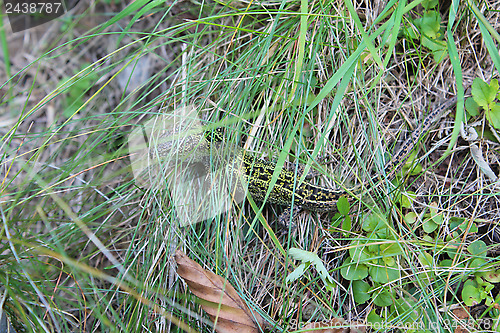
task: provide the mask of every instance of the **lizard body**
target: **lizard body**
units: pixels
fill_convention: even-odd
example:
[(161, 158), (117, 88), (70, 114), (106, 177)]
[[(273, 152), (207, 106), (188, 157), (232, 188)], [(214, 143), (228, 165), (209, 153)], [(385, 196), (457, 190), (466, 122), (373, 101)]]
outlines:
[[(189, 163), (203, 163), (207, 168), (213, 165), (228, 166), (227, 161), (228, 156), (238, 158), (237, 163), (230, 163), (229, 167), (233, 169), (231, 171), (246, 182), (248, 193), (257, 201), (264, 201), (276, 167), (274, 163), (257, 158), (245, 152), (232, 152), (223, 154), (219, 152), (226, 150), (222, 129), (218, 128), (212, 131), (194, 133), (183, 137), (181, 144), (175, 141), (168, 141), (158, 144), (150, 154), (156, 154), (160, 157), (165, 156), (173, 150), (183, 159), (189, 157)], [(280, 223), (286, 225), (302, 209), (318, 212), (337, 211), (336, 203), (341, 196), (349, 194), (345, 191), (323, 187), (304, 181), (299, 184), (295, 170), (290, 170), (282, 167), (274, 186), (270, 192), (267, 202), (285, 206), (289, 206), (279, 218)], [(388, 179), (392, 178), (406, 162), (410, 154), (422, 136), (441, 113), (450, 108), (456, 103), (456, 98), (452, 98), (436, 108), (424, 119), (422, 123), (401, 146), (384, 168)]]

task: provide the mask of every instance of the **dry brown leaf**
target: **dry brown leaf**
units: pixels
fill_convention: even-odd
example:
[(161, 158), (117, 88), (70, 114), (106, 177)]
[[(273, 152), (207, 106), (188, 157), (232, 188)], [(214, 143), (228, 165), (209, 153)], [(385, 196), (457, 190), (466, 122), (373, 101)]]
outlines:
[[(458, 320), (457, 323), (460, 323), (460, 321), (464, 321), (464, 323), (467, 323), (469, 318), (470, 318), (469, 309), (468, 307), (464, 308), (456, 308), (452, 311), (454, 315)], [(458, 324), (455, 329), (453, 333), (463, 333), (470, 332), (470, 330), (466, 327), (460, 324)]]
[(302, 333), (362, 333), (366, 331), (366, 327), (364, 324), (356, 322), (349, 324), (343, 319), (339, 318), (335, 318), (327, 322), (319, 322), (309, 323), (305, 325), (301, 328)]
[(251, 311), (246, 304), (240, 297), (232, 285), (225, 279), (211, 272), (204, 269), (197, 263), (189, 258), (182, 251), (177, 250), (175, 254), (175, 259), (178, 265), (177, 272), (185, 281), (188, 285), (192, 293), (202, 300), (200, 303), (204, 311), (206, 311), (215, 324), (215, 330), (220, 333), (255, 333), (260, 331), (258, 327), (263, 327), (265, 323), (261, 316), (257, 313)]

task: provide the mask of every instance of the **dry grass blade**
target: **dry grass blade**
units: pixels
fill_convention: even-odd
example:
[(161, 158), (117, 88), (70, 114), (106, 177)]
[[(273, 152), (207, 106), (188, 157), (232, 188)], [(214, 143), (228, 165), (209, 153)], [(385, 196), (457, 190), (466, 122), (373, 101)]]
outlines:
[(178, 250), (175, 255), (175, 259), (178, 265), (177, 272), (185, 281), (188, 285), (191, 292), (202, 300), (201, 305), (215, 324), (215, 330), (220, 333), (227, 333), (234, 332), (243, 333), (260, 332), (259, 327), (263, 327), (264, 321), (260, 315), (251, 311), (246, 304), (237, 293), (233, 286), (225, 279), (211, 272), (204, 269), (197, 263), (189, 258), (182, 251)]

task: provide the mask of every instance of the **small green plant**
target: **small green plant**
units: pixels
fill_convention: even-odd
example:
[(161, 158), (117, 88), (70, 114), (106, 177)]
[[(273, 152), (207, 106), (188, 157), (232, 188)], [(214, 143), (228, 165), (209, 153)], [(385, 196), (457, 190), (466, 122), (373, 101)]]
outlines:
[[(367, 315), (367, 322), (373, 327), (378, 330), (385, 328), (388, 332), (394, 324), (396, 325), (405, 327), (404, 332), (414, 332), (422, 333), (431, 331), (420, 330), (419, 327), (429, 327), (428, 323), (422, 321), (426, 321), (422, 308), (418, 306), (416, 298), (412, 297), (400, 297), (396, 298), (386, 291), (381, 291), (374, 300), (374, 304), (388, 310), (380, 310), (380, 315), (377, 313), (380, 309), (374, 309)], [(356, 281), (353, 285), (353, 290), (356, 283), (357, 282), (365, 283), (362, 281)]]
[(470, 306), (478, 304), (485, 299), (485, 304), (488, 306), (492, 305), (495, 301), (491, 292), (495, 286), (491, 283), (496, 283), (500, 282), (500, 270), (493, 268), (486, 268), (487, 264), (487, 246), (482, 240), (476, 240), (467, 247), (467, 250), (471, 256), (471, 260), (469, 267), (477, 270), (472, 276), (465, 281), (462, 291), (462, 299), (466, 305)]
[(286, 279), (286, 283), (290, 283), (302, 277), (310, 266), (314, 266), (319, 275), (321, 279), (329, 290), (333, 290), (336, 286), (335, 282), (328, 272), (326, 268), (321, 260), (316, 253), (295, 248), (290, 248), (288, 252), (289, 256), (293, 259), (297, 260), (301, 262), (297, 268), (293, 272), (288, 275)]
[(444, 220), (441, 212), (439, 212), (437, 207), (437, 203), (433, 202), (429, 204), (429, 212), (422, 215), (422, 224), (415, 224), (420, 220), (418, 215), (414, 212), (410, 212), (405, 215), (404, 220), (410, 225), (414, 225), (416, 229), (421, 226), (423, 230), (426, 234), (430, 234), (434, 232), (442, 224)]
[(449, 224), (449, 228), (451, 233), (446, 236), (446, 241), (459, 240), (466, 231), (469, 234), (473, 234), (478, 232), (478, 228), (476, 223), (469, 223), (470, 221), (468, 219), (451, 217)]
[[(408, 176), (416, 176), (423, 172), (423, 168), (422, 164), (418, 162), (417, 153), (417, 148), (411, 152), (411, 153), (405, 163), (392, 181), (392, 182), (396, 188), (399, 184), (403, 183)], [(410, 208), (413, 200), (415, 199), (416, 195), (413, 191), (409, 191), (404, 193), (400, 193), (394, 198), (395, 202), (401, 205), (401, 207)]]
[(480, 108), (484, 110), (488, 121), (495, 129), (500, 130), (500, 104), (494, 101), (500, 97), (500, 91), (499, 82), (497, 79), (493, 80), (488, 84), (480, 78), (475, 78), (473, 82), (471, 91), (472, 97), (468, 98), (465, 104), (467, 112), (469, 116), (475, 116), (479, 115)]
[(344, 278), (351, 281), (361, 280), (369, 276), (374, 282), (381, 283), (386, 283), (399, 279), (399, 269), (395, 258), (402, 253), (401, 247), (397, 242), (390, 231), (386, 218), (381, 213), (373, 213), (366, 216), (363, 221), (362, 228), (368, 233), (367, 237), (361, 237), (352, 241), (350, 245), (349, 256), (344, 262), (341, 273)]
[(421, 163), (418, 163), (417, 155), (417, 151), (415, 150), (409, 155), (408, 159), (402, 167), (399, 176), (403, 177), (404, 175), (414, 176), (418, 175), (423, 171), (423, 167)]
[(417, 18), (413, 21), (414, 25), (418, 30), (413, 29), (409, 29), (405, 31), (407, 38), (412, 39), (419, 39), (422, 46), (426, 47), (432, 52), (434, 59), (437, 63), (441, 62), (447, 54), (447, 45), (444, 39), (444, 30), (441, 26), (441, 17), (439, 12), (436, 8), (438, 5), (438, 0), (424, 0), (422, 4), (424, 11), (421, 17)]
[[(349, 247), (349, 254), (340, 271), (343, 278), (350, 281), (354, 301), (358, 304), (370, 302), (377, 307), (369, 315), (367, 319), (371, 324), (389, 325), (388, 323), (403, 325), (414, 323), (428, 327), (432, 320), (424, 316), (425, 307), (418, 301), (428, 295), (426, 289), (441, 290), (446, 286), (448, 277), (457, 284), (463, 283), (461, 294), (457, 295), (457, 302), (470, 306), (483, 302), (490, 307), (485, 313), (495, 317), (499, 315), (494, 307), (495, 303), (499, 297), (493, 293), (495, 283), (500, 282), (500, 270), (487, 255), (487, 246), (483, 241), (477, 240), (469, 244), (464, 252), (462, 245), (465, 237), (479, 231), (476, 223), (464, 218), (450, 218), (446, 226), (443, 211), (439, 209), (437, 202), (431, 202), (427, 210), (419, 214), (409, 212), (404, 217), (405, 226), (410, 226), (417, 235), (421, 235), (420, 239), (411, 243), (413, 250), (408, 252), (403, 250), (402, 244), (395, 237), (390, 223), (382, 213), (371, 213), (362, 220), (362, 228), (366, 236), (352, 240)], [(418, 270), (412, 270), (411, 279), (414, 283), (399, 285), (396, 281), (407, 281), (406, 269), (407, 265), (418, 267)], [(411, 332), (426, 332), (418, 329), (407, 330)]]
[(345, 196), (341, 196), (336, 203), (338, 211), (334, 216), (332, 220), (332, 227), (335, 228), (342, 224), (342, 230), (346, 231), (347, 232), (351, 230), (352, 223), (351, 219), (349, 215), (350, 208), (350, 204), (348, 200)]

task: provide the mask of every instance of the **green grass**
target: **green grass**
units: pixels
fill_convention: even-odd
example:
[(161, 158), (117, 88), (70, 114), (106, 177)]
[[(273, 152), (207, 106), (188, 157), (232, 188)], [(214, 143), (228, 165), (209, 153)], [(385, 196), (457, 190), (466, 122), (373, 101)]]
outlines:
[[(60, 19), (66, 26), (46, 36), (43, 44), (34, 44), (32, 58), (1, 67), (1, 90), (12, 90), (1, 102), (0, 119), (15, 119), (2, 128), (0, 207), (2, 226), (0, 233), (0, 280), (3, 309), (18, 332), (77, 331), (142, 332), (168, 330), (212, 331), (197, 302), (176, 275), (172, 255), (178, 247), (211, 272), (227, 277), (243, 298), (278, 330), (293, 331), (297, 321), (317, 322), (339, 316), (353, 321), (380, 318), (386, 323), (380, 332), (394, 331), (416, 313), (426, 324), (439, 322), (436, 332), (452, 332), (453, 313), (446, 309), (462, 305), (463, 277), (473, 275), (479, 269), (496, 269), (495, 243), (487, 226), (498, 222), (497, 189), (482, 177), (459, 135), (462, 104), (419, 144), (423, 170), (412, 177), (397, 177), (395, 187), (385, 176), (384, 164), (409, 132), (445, 94), (462, 97), (475, 76), (489, 80), (500, 67), (494, 12), (486, 12), (479, 4), (452, 2), (457, 15), (442, 16), (443, 32), (447, 40), (449, 57), (437, 64), (431, 52), (405, 35), (421, 12), (420, 2), (389, 1), (376, 8), (353, 2), (214, 3), (199, 5), (188, 14), (181, 14), (182, 4), (170, 7), (162, 2), (135, 1), (125, 8), (96, 3), (95, 8), (77, 7), (73, 17)], [(282, 235), (276, 221), (282, 208), (245, 201), (209, 221), (181, 226), (164, 179), (159, 175), (160, 188), (141, 188), (133, 177), (127, 145), (127, 135), (153, 117), (188, 104), (194, 104), (206, 126), (225, 126), (227, 140), (262, 158), (274, 160), (280, 168), (287, 161), (298, 161), (322, 172), (314, 181), (327, 187), (344, 188), (356, 198), (351, 206), (352, 230), (331, 227), (333, 214), (302, 213), (297, 217), (297, 233)], [(355, 303), (352, 282), (340, 274), (355, 247), (370, 249), (368, 258), (356, 258), (354, 263), (396, 267), (400, 278), (378, 283), (375, 274), (361, 280), (374, 290), (366, 304)], [(286, 276), (299, 264), (286, 256), (290, 247), (316, 252), (338, 287), (328, 290), (314, 269), (293, 283), (285, 283)], [(149, 77), (135, 91), (126, 91), (120, 77), (127, 65), (147, 56), (152, 69)], [(474, 318), (498, 323), (499, 311), (485, 305)], [(491, 251), (487, 255), (467, 250), (474, 239), (484, 240)], [(334, 163), (320, 167), (312, 161), (326, 153)], [(418, 196), (407, 208), (400, 195), (412, 191)], [(490, 153), (498, 159), (498, 141), (489, 141)], [(384, 245), (399, 244), (397, 254), (386, 254)], [(429, 208), (432, 201), (438, 205), (439, 224)], [(411, 212), (422, 218), (411, 224), (405, 218)], [(452, 236), (452, 223), (459, 224), (465, 229)], [(8, 51), (2, 41), (3, 56), (22, 54)], [(383, 296), (389, 299), (390, 306), (377, 305)], [(426, 263), (427, 255), (436, 255), (435, 262)], [(496, 288), (488, 293), (498, 303)], [(477, 258), (485, 260), (475, 267), (472, 263)], [(470, 232), (473, 225), (480, 226), (477, 233)], [(379, 227), (368, 226), (371, 217)], [(424, 228), (438, 227), (430, 233), (425, 233)]]

